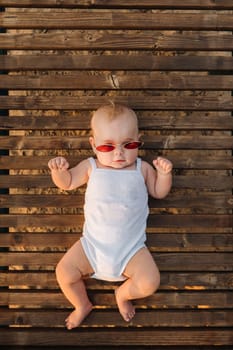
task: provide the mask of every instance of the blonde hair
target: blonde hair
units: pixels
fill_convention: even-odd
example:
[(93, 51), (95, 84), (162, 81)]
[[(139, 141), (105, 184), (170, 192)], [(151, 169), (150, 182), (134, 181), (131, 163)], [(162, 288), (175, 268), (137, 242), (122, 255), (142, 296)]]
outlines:
[(93, 132), (93, 122), (96, 116), (101, 114), (103, 116), (108, 120), (110, 121), (115, 119), (122, 115), (123, 114), (128, 114), (134, 119), (137, 129), (138, 127), (138, 120), (136, 114), (131, 108), (126, 106), (122, 104), (115, 103), (112, 101), (109, 102), (109, 103), (100, 107), (95, 111), (93, 112), (91, 120), (91, 128)]

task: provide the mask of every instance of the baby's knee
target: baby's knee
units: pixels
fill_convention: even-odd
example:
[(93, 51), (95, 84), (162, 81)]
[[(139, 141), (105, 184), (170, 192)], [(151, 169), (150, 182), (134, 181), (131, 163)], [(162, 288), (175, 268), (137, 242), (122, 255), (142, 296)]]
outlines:
[(56, 277), (59, 284), (70, 283), (71, 281), (70, 274), (68, 266), (66, 266), (65, 261), (64, 263), (63, 258), (57, 265), (55, 271)]
[(82, 278), (82, 276), (78, 268), (79, 267), (75, 267), (66, 259), (62, 258), (57, 265), (55, 271), (57, 280), (60, 285), (68, 284), (72, 284), (77, 282), (78, 281)]
[(63, 277), (66, 275), (65, 272), (65, 270), (64, 265), (62, 261), (59, 261), (57, 265), (56, 266), (55, 271), (56, 277), (58, 281)]
[(146, 276), (143, 278), (140, 284), (141, 286), (142, 293), (146, 296), (152, 295), (152, 294), (156, 292), (159, 287), (160, 283), (160, 274), (158, 273), (154, 274), (156, 275)]

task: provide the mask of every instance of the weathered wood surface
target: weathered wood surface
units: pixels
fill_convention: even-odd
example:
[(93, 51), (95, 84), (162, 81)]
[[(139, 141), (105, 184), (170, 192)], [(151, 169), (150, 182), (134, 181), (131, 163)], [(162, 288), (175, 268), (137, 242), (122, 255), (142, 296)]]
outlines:
[[(157, 135), (155, 136), (149, 136), (143, 138), (145, 149), (190, 149), (190, 142), (193, 149), (229, 149), (233, 148), (233, 136), (202, 136), (172, 136), (174, 135), (164, 136)], [(1, 146), (5, 149), (39, 149), (43, 150), (55, 148), (58, 149), (90, 149), (91, 148), (87, 137), (73, 137), (67, 136), (57, 137), (43, 136), (43, 143), (41, 143), (41, 136), (30, 136), (26, 137), (16, 136), (12, 136), (6, 137), (0, 137)]]
[[(177, 291), (175, 292), (186, 290), (186, 292), (191, 291), (212, 291), (233, 290), (232, 271), (218, 271), (202, 272), (202, 273), (190, 271), (185, 272), (173, 271), (164, 271), (161, 275), (161, 282), (160, 291)], [(26, 268), (23, 270), (2, 271), (0, 275), (0, 287), (17, 286), (18, 290), (25, 287), (25, 284), (31, 288), (40, 288), (44, 290), (57, 290), (58, 286), (54, 272), (54, 269), (46, 270), (27, 270)], [(100, 281), (93, 279), (85, 280), (88, 290), (114, 290), (115, 284)]]
[[(213, 252), (207, 253), (191, 254), (188, 252), (165, 253), (152, 253), (159, 267), (162, 271), (166, 270), (173, 271), (183, 271), (181, 272), (190, 271), (232, 271), (233, 265), (232, 256), (232, 252), (218, 253)], [(15, 266), (20, 265), (38, 266), (44, 269), (46, 265), (55, 265), (61, 258), (64, 254), (64, 252), (48, 252), (44, 251), (40, 252), (28, 252), (23, 251), (19, 252), (6, 252), (0, 256), (0, 260), (1, 266), (7, 266), (11, 265)], [(189, 301), (187, 301), (188, 305)]]
[(231, 0), (204, 0), (200, 1), (194, 0), (186, 0), (184, 3), (183, 0), (144, 0), (143, 2), (139, 0), (131, 0), (127, 2), (123, 0), (113, 0), (109, 1), (103, 0), (78, 0), (80, 1), (74, 0), (20, 0), (20, 2), (17, 0), (2, 0), (1, 3), (2, 6), (11, 7), (31, 7), (38, 8), (42, 7), (47, 8), (45, 7), (51, 8), (55, 7), (64, 8), (75, 7), (73, 8), (85, 7), (90, 8), (94, 7), (107, 8), (116, 8), (120, 7), (125, 8), (166, 8), (175, 9), (173, 8), (190, 9), (229, 9), (233, 9), (233, 5)]
[(171, 90), (226, 90), (233, 90), (233, 77), (228, 75), (208, 76), (181, 76), (177, 74), (162, 75), (158, 73), (150, 72), (140, 73), (142, 72), (116, 73), (106, 72), (93, 75), (81, 72), (79, 73), (62, 76), (45, 77), (41, 76), (22, 76), (18, 75), (8, 76), (2, 76), (0, 82), (0, 89), (23, 90), (77, 90), (81, 90), (85, 89), (90, 90), (115, 90), (119, 89), (126, 90), (144, 90), (148, 89)]
[(232, 344), (232, 331), (228, 328), (217, 329), (213, 328), (188, 329), (182, 328), (179, 329), (161, 328), (144, 329), (131, 327), (133, 328), (126, 328), (123, 332), (122, 328), (93, 330), (87, 329), (80, 330), (67, 333), (65, 330), (53, 329), (31, 329), (30, 331), (23, 329), (3, 329), (0, 335), (0, 341), (2, 345), (20, 345), (24, 346), (29, 344), (35, 346), (55, 346), (58, 344), (65, 347), (69, 346), (82, 347), (85, 349), (85, 345), (96, 347), (97, 339), (99, 347), (109, 346), (109, 343), (113, 343), (115, 347), (130, 346), (163, 346), (163, 344), (172, 345), (185, 346), (194, 345), (203, 346), (211, 344), (213, 346), (222, 346)]
[[(148, 233), (147, 243), (150, 247), (150, 250), (156, 252), (225, 252), (233, 252), (233, 239), (231, 233), (184, 233), (172, 233), (168, 234), (162, 233)], [(59, 247), (64, 250), (71, 246), (81, 235), (81, 233), (55, 232), (57, 233), (38, 233), (28, 232), (26, 233), (18, 232), (8, 234), (0, 233), (0, 239), (1, 247), (22, 248), (23, 246), (26, 250), (30, 251), (33, 247), (43, 251), (44, 247), (48, 247), (52, 248)]]
[[(168, 95), (161, 96), (150, 94), (151, 95), (139, 96), (133, 93), (128, 96), (114, 98), (117, 103), (127, 104), (131, 106), (135, 109), (150, 110), (164, 110), (168, 111), (170, 110), (174, 111), (178, 110), (213, 111), (231, 111), (233, 108), (233, 97), (231, 96), (224, 97), (220, 95), (216, 96), (201, 97), (199, 96), (188, 96), (184, 94), (180, 99), (180, 103), (177, 105), (177, 97)], [(107, 96), (103, 97), (90, 95), (91, 96), (80, 96), (77, 100), (77, 97), (65, 96), (55, 96), (51, 97), (39, 96), (34, 97), (32, 96), (0, 96), (0, 102), (2, 109), (10, 109), (14, 110), (21, 109), (35, 110), (38, 109), (45, 110), (52, 109), (57, 110), (64, 109), (64, 105), (66, 110), (74, 110), (81, 109), (79, 110), (95, 109), (108, 102), (111, 97)]]
[[(190, 292), (183, 291), (171, 292), (158, 292), (154, 295), (145, 299), (139, 299), (134, 302), (136, 307), (140, 310), (141, 308), (154, 309), (154, 313), (158, 309), (165, 309), (169, 308), (174, 309), (202, 309), (228, 309), (227, 312), (232, 308), (232, 297), (233, 293), (232, 291), (224, 292), (217, 291), (213, 292), (203, 291), (205, 292), (195, 291)], [(44, 308), (68, 308), (67, 312), (70, 312), (70, 305), (63, 295), (60, 291), (47, 291), (39, 290), (27, 292), (22, 290), (21, 291), (15, 290), (10, 293), (8, 292), (2, 292), (1, 305), (9, 304), (13, 309), (18, 305), (27, 308), (44, 306)], [(113, 291), (104, 291), (104, 293), (92, 290), (93, 291), (89, 291), (90, 298), (94, 304), (98, 305), (97, 309), (103, 308), (111, 310), (111, 308), (116, 309), (116, 304)]]
[[(228, 112), (221, 113), (221, 118), (214, 112), (209, 112), (207, 117), (204, 112), (192, 112), (186, 113), (185, 118), (178, 115), (160, 115), (156, 115), (154, 112), (140, 111), (139, 120), (139, 125), (141, 130), (202, 130), (228, 130), (233, 129), (233, 119)], [(90, 126), (90, 113), (79, 111), (74, 118), (64, 115), (62, 112), (54, 117), (47, 117), (42, 114), (37, 117), (28, 114), (26, 115), (8, 117), (8, 115), (0, 116), (0, 129), (9, 130), (52, 130), (56, 129), (69, 130), (87, 130)]]
[(135, 29), (178, 30), (196, 30), (200, 29), (205, 30), (232, 30), (232, 15), (228, 14), (198, 13), (172, 13), (172, 17), (170, 13), (137, 13), (116, 11), (98, 11), (94, 12), (86, 11), (72, 11), (53, 10), (52, 12), (42, 11), (36, 13), (29, 11), (20, 12), (0, 13), (0, 25), (2, 28), (15, 29), (42, 29), (46, 28), (51, 29), (80, 29), (84, 28), (97, 29)]
[[(138, 327), (143, 324), (147, 327), (185, 327), (188, 325), (191, 327), (204, 327), (209, 326), (226, 327), (233, 326), (233, 311), (230, 310), (225, 313), (220, 310), (209, 311), (203, 310), (193, 310), (185, 312), (177, 310), (153, 310), (153, 309), (145, 311), (142, 309), (137, 314), (137, 315), (130, 325), (132, 327)], [(4, 326), (10, 324), (16, 326), (24, 326), (33, 324), (37, 327), (50, 328), (53, 324), (57, 327), (62, 326), (67, 315), (67, 311), (61, 310), (49, 310), (45, 311), (35, 310), (14, 310), (2, 310), (0, 317), (0, 324)], [(118, 327), (128, 327), (126, 325), (116, 311), (104, 310), (95, 310), (83, 324), (83, 326), (102, 327), (111, 327), (113, 324)]]
[[(197, 180), (196, 176), (184, 176), (180, 175), (178, 176), (174, 176), (173, 181), (173, 188), (186, 189), (196, 189), (198, 185), (198, 189), (219, 190), (217, 191), (231, 190), (233, 186), (233, 181), (232, 177), (226, 176), (218, 176), (216, 179), (215, 177), (210, 179), (208, 176), (200, 176)], [(0, 188), (5, 188), (7, 183), (10, 188), (23, 188), (27, 187), (32, 189), (33, 188), (49, 188), (54, 187), (53, 183), (50, 176), (42, 175), (1, 175)], [(24, 168), (28, 169), (32, 169), (31, 164), (35, 162), (35, 159), (28, 157), (29, 158), (24, 164)], [(221, 167), (215, 166), (215, 169), (231, 169), (231, 165), (229, 161), (225, 158), (225, 164)], [(14, 157), (10, 157), (11, 162), (7, 164), (7, 163), (2, 164), (2, 167), (7, 168), (13, 169)], [(7, 197), (0, 195), (1, 200), (0, 204), (1, 206), (8, 201)], [(231, 197), (229, 200), (229, 204), (231, 204)], [(171, 200), (170, 196), (166, 201)], [(12, 203), (14, 205), (15, 202), (13, 200)], [(216, 158), (213, 160), (217, 162)], [(224, 163), (224, 159), (222, 159), (223, 164)], [(59, 194), (61, 192), (58, 190)], [(20, 163), (18, 166), (20, 167)], [(232, 163), (233, 165), (233, 158)]]
[[(0, 25), (1, 29), (0, 82), (0, 264), (0, 347), (78, 348), (87, 350), (120, 348), (125, 349), (185, 349), (194, 350), (233, 347), (233, 305), (232, 212), (233, 164), (232, 149), (233, 71), (232, 0), (147, 0), (143, 1), (103, 0), (1, 0)], [(57, 189), (51, 181), (47, 165), (51, 156), (65, 154), (71, 166), (92, 154), (88, 141), (91, 111), (110, 99), (128, 104), (136, 110), (145, 143), (139, 154), (150, 163), (158, 154), (170, 158), (174, 165), (173, 190), (164, 200), (149, 200), (150, 214), (148, 221), (147, 243), (161, 271), (161, 284), (158, 292), (148, 298), (136, 301), (137, 315), (129, 325), (123, 322), (117, 310), (113, 292), (118, 283), (108, 283), (91, 279), (85, 281), (91, 299), (95, 305), (94, 310), (78, 329), (68, 333), (64, 328), (64, 320), (72, 308), (59, 289), (55, 275), (55, 266), (66, 250), (80, 237), (84, 218), (82, 212), (85, 187), (71, 193)]]
[(193, 32), (173, 33), (159, 32), (150, 30), (142, 31), (131, 30), (127, 32), (123, 30), (107, 30), (99, 31), (91, 30), (78, 30), (66, 33), (53, 31), (46, 33), (38, 33), (38, 35), (22, 33), (10, 34), (0, 34), (1, 48), (5, 50), (94, 50), (150, 50), (157, 51), (164, 50), (169, 51), (173, 50), (182, 51), (195, 51), (206, 50), (206, 48), (211, 51), (228, 51), (233, 50), (233, 39), (231, 33), (206, 33)]
[[(209, 193), (207, 192), (203, 194), (195, 193), (190, 193), (188, 198), (184, 200), (184, 194), (182, 190), (182, 193), (170, 194), (169, 197), (159, 201), (151, 198), (149, 201), (150, 209), (157, 208), (193, 208), (194, 212), (196, 208), (200, 208), (208, 210), (220, 208), (224, 208), (228, 209), (233, 207), (233, 197), (230, 193), (225, 195), (211, 192)], [(84, 199), (82, 195), (78, 194), (69, 195), (69, 196), (60, 194), (56, 195), (45, 195), (41, 194), (37, 195), (21, 195), (0, 195), (0, 208), (9, 207), (13, 208), (22, 207), (28, 207), (26, 208), (35, 207), (53, 207), (60, 208), (58, 207), (75, 208), (82, 208), (84, 203)]]
[(162, 70), (167, 71), (230, 71), (233, 69), (233, 57), (221, 56), (206, 56), (203, 54), (199, 56), (195, 56), (191, 54), (187, 56), (155, 56), (149, 51), (147, 55), (143, 52), (139, 55), (134, 54), (128, 55), (123, 53), (115, 54), (114, 53), (99, 55), (97, 55), (91, 52), (88, 55), (84, 53), (76, 56), (67, 56), (56, 53), (38, 55), (16, 54), (13, 56), (0, 56), (0, 64), (1, 70), (21, 71), (30, 70), (107, 70), (147, 70), (158, 71)]
[[(193, 151), (192, 155), (181, 150), (180, 151), (179, 155), (170, 153), (165, 153), (168, 158), (174, 162), (176, 169), (201, 169), (218, 170), (227, 169), (231, 170), (233, 166), (233, 157), (229, 155), (230, 156), (216, 156), (212, 158), (206, 158), (206, 154), (202, 152), (195, 154)], [(47, 169), (48, 162), (51, 157), (47, 156), (47, 157), (40, 156), (36, 157), (26, 156), (21, 157), (7, 156), (1, 156), (0, 169), (42, 169)], [(67, 158), (71, 166), (85, 157), (78, 156), (74, 159), (71, 155)], [(154, 156), (149, 156), (145, 157), (145, 160), (150, 161), (158, 154), (156, 152)], [(195, 178), (193, 186), (199, 185), (199, 179)], [(214, 181), (219, 181), (216, 179), (210, 179), (209, 184), (214, 183)], [(204, 180), (201, 176), (200, 181), (200, 186), (203, 187), (202, 182)], [(7, 187), (6, 183), (2, 183), (0, 186)], [(228, 183), (232, 183), (232, 179), (227, 179)], [(13, 178), (12, 180), (14, 182), (15, 174)], [(22, 177), (22, 180), (25, 180), (25, 177)], [(21, 180), (17, 187), (20, 186)], [(204, 181), (205, 185), (208, 182)], [(180, 158), (183, 156), (185, 158)], [(41, 185), (43, 186), (43, 181)], [(50, 183), (51, 186), (51, 180)]]
[[(198, 228), (202, 227), (206, 228), (215, 227), (219, 227), (232, 229), (233, 219), (232, 214), (221, 214), (217, 215), (213, 214), (178, 214), (174, 215), (170, 214), (165, 215), (161, 214), (150, 214), (148, 220), (148, 227), (151, 228), (155, 227), (166, 228), (179, 228), (191, 227)], [(21, 227), (26, 226), (37, 227), (48, 226), (52, 227), (57, 226), (71, 226), (76, 227), (83, 224), (83, 215), (81, 214), (19, 214), (2, 214), (1, 217), (0, 227), (13, 227), (17, 226)]]

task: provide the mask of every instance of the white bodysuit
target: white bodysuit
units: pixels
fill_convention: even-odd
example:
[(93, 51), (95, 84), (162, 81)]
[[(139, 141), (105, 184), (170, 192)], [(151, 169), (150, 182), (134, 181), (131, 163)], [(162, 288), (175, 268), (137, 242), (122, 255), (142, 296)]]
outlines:
[(86, 189), (84, 210), (85, 220), (83, 234), (81, 241), (83, 248), (94, 271), (92, 277), (103, 280), (110, 281), (118, 281), (126, 279), (122, 274), (127, 264), (134, 254), (140, 249), (145, 246), (146, 234), (146, 223), (149, 211), (148, 206), (148, 194), (143, 175), (141, 172), (141, 159), (137, 158), (136, 168), (132, 170), (116, 169), (109, 169), (97, 168), (95, 158), (89, 158), (92, 168), (91, 174)]

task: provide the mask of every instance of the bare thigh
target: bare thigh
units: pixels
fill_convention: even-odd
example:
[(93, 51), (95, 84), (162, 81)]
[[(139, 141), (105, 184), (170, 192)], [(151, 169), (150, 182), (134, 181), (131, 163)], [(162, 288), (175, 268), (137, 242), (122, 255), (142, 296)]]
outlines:
[(148, 279), (154, 279), (155, 282), (159, 284), (160, 280), (160, 274), (157, 266), (150, 252), (147, 247), (143, 247), (131, 258), (127, 265), (123, 274), (128, 278)]
[(80, 240), (78, 240), (66, 253), (62, 258), (58, 265), (61, 265), (63, 269), (65, 269), (69, 276), (68, 278), (71, 279), (75, 279), (75, 277), (77, 273), (78, 270), (83, 278), (91, 276), (94, 272), (92, 267), (84, 251)]

